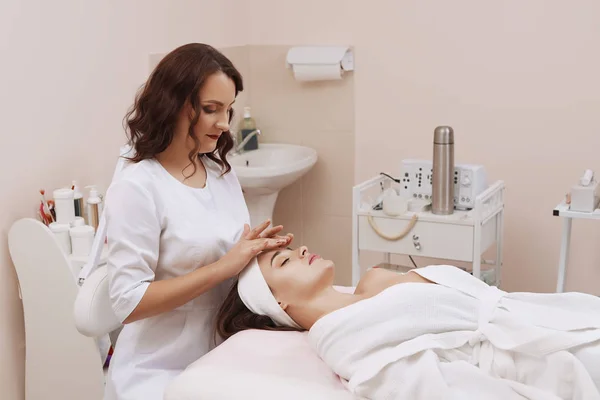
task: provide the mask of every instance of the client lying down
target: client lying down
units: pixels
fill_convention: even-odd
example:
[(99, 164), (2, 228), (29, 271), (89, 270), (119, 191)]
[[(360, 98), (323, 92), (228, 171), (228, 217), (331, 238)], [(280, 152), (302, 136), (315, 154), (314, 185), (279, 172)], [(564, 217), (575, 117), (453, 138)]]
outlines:
[(403, 274), (377, 269), (366, 272), (352, 294), (336, 291), (333, 286), (334, 263), (309, 253), (305, 246), (294, 250), (286, 249), (262, 253), (245, 268), (219, 312), (217, 332), (225, 338), (245, 329), (290, 330), (308, 330), (308, 338), (318, 355), (343, 379), (354, 394), (369, 399), (537, 399), (600, 399), (600, 298), (580, 293), (542, 294), (534, 293), (507, 293), (489, 285), (456, 267), (441, 265), (428, 266)]

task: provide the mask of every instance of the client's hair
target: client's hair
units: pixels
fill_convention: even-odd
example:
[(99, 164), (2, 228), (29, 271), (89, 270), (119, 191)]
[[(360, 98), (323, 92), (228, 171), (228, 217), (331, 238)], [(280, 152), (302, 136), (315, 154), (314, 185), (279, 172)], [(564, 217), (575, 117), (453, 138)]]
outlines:
[(238, 293), (238, 282), (236, 280), (220, 308), (217, 315), (216, 324), (216, 333), (225, 340), (237, 333), (245, 330), (252, 329), (275, 331), (300, 331), (295, 328), (276, 325), (270, 317), (256, 314), (249, 310), (242, 301)]

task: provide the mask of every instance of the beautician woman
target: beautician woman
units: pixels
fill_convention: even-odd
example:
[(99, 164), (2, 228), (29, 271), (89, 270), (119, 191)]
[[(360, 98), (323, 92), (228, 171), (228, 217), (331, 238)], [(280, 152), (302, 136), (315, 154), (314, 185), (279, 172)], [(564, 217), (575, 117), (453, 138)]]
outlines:
[(269, 220), (250, 230), (248, 213), (239, 183), (227, 160), (227, 153), (234, 146), (229, 129), (234, 101), (243, 87), (241, 75), (228, 59), (212, 47), (202, 44), (188, 44), (174, 50), (159, 63), (138, 95), (126, 118), (126, 128), (134, 153), (121, 175), (107, 190), (105, 210), (107, 224), (109, 293), (114, 311), (124, 324), (110, 364), (105, 400), (162, 400), (165, 387), (178, 373), (219, 344), (214, 335), (216, 313), (231, 285), (231, 280), (260, 251), (288, 245), (292, 235), (278, 236), (282, 226), (269, 228)]

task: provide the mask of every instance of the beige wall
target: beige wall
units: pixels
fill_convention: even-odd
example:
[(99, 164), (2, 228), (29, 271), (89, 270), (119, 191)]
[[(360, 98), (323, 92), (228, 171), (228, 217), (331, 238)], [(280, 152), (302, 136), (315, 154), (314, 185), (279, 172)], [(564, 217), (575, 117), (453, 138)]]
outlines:
[(22, 309), (18, 296), (16, 278), (8, 253), (6, 236), (11, 223), (19, 218), (32, 216), (42, 187), (49, 191), (77, 179), (82, 184), (99, 184), (103, 190), (112, 175), (118, 149), (124, 140), (121, 120), (137, 88), (143, 81), (148, 68), (148, 53), (167, 51), (177, 45), (190, 41), (204, 41), (218, 45), (236, 45), (231, 30), (224, 19), (232, 1), (204, 2), (192, 0), (179, 0), (175, 8), (172, 2), (153, 0), (95, 2), (34, 0), (28, 1), (8, 0), (0, 3), (0, 47), (3, 51), (0, 67), (0, 112), (2, 124), (0, 144), (4, 154), (0, 158), (1, 189), (0, 196), (0, 326), (0, 398), (8, 400), (24, 399), (24, 339)]
[[(508, 290), (553, 291), (555, 287), (562, 221), (552, 215), (552, 209), (587, 167), (600, 174), (598, 117), (600, 106), (600, 58), (594, 50), (600, 38), (600, 28), (596, 16), (600, 14), (600, 2), (578, 0), (569, 2), (547, 0), (488, 2), (474, 0), (444, 1), (400, 1), (384, 0), (373, 2), (323, 1), (283, 2), (275, 0), (257, 0), (246, 4), (249, 24), (248, 42), (258, 45), (348, 43), (356, 49), (355, 94), (355, 183), (383, 171), (397, 172), (402, 158), (431, 157), (433, 128), (447, 123), (455, 128), (457, 162), (484, 163), (491, 179), (503, 179), (507, 186), (503, 286)], [(576, 221), (573, 227), (572, 248), (566, 288), (600, 294), (600, 225), (592, 221)]]

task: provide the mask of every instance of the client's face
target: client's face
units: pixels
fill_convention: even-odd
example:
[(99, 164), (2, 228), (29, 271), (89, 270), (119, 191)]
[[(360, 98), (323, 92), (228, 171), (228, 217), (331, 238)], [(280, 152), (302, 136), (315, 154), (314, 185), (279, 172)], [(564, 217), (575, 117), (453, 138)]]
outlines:
[(258, 262), (262, 273), (273, 294), (278, 301), (287, 304), (295, 304), (308, 300), (325, 288), (333, 284), (334, 272), (334, 263), (330, 260), (325, 260), (315, 254), (311, 254), (306, 246), (302, 246), (294, 250), (290, 249), (283, 249), (263, 253), (258, 256)]

